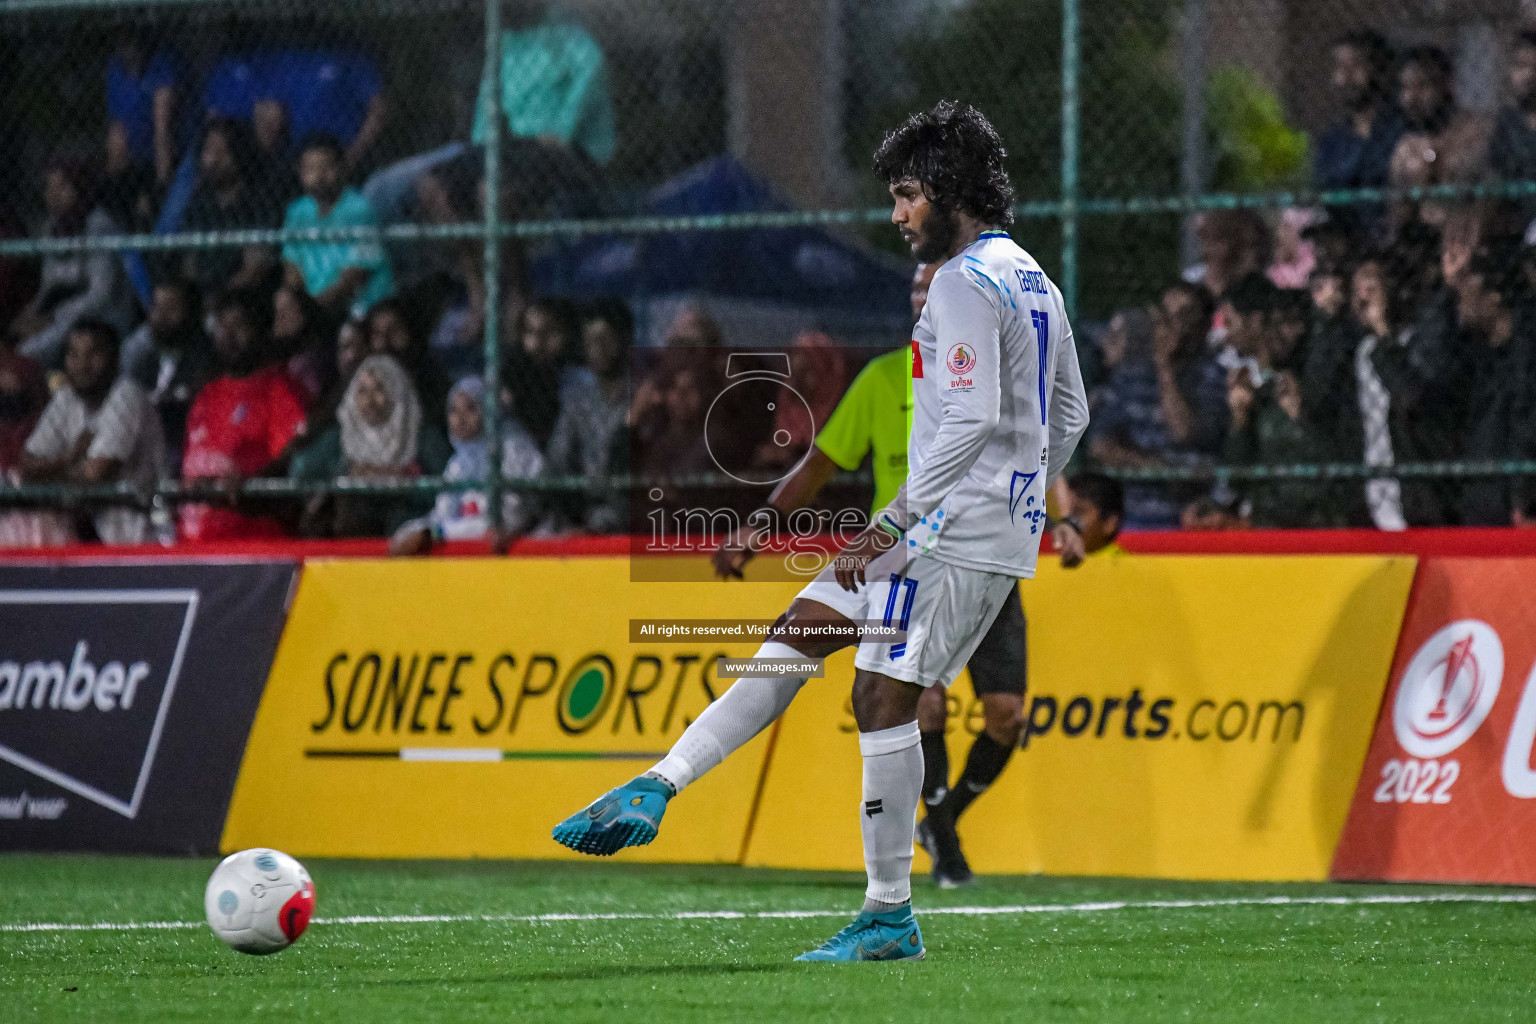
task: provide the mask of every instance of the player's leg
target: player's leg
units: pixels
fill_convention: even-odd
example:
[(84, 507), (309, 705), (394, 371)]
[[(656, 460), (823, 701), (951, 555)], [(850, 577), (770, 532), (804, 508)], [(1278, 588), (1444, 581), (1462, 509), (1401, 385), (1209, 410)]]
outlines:
[(913, 828), (923, 780), (923, 756), (919, 740), (917, 710), (923, 687), (860, 668), (853, 687), (853, 705), (863, 763), (860, 821), (868, 881), (864, 905), (856, 920), (820, 947), (796, 959), (808, 961), (899, 960), (923, 958), (925, 949), (911, 905), (910, 881)]
[(918, 722), (925, 768), (922, 795), (924, 805), (930, 807), (942, 801), (949, 788), (949, 761), (945, 740), (948, 718), (947, 693), (941, 689), (930, 687), (921, 696), (918, 708)]
[(1027, 678), (1027, 626), (1016, 582), (969, 661), (973, 686), (984, 707), (984, 730), (973, 743), (960, 776), (938, 805), (930, 805), (918, 837), (933, 861), (933, 875), (936, 883), (945, 888), (968, 884), (973, 878), (955, 827), (961, 815), (1002, 773), (1017, 746), (1022, 725), (1023, 701)]
[[(766, 675), (740, 678), (690, 724), (666, 756), (648, 772), (611, 791), (555, 827), (554, 840), (577, 851), (607, 857), (625, 847), (648, 844), (655, 838), (668, 801), (758, 734), (782, 714), (807, 680), (803, 676)], [(764, 643), (753, 657), (757, 659), (825, 658), (848, 644), (845, 640), (816, 638)], [(803, 598), (797, 599), (775, 624), (781, 627), (811, 627), (819, 625), (852, 625), (848, 615), (823, 603)]]
[(910, 871), (916, 810), (922, 789), (923, 762), (917, 716), (923, 687), (947, 687), (962, 669), (1015, 582), (1007, 577), (966, 569), (919, 556), (903, 575), (891, 574), (888, 583), (875, 585), (870, 603), (871, 611), (884, 603), (887, 624), (900, 607), (900, 625), (907, 633), (902, 641), (862, 643), (855, 660), (854, 708), (864, 765), (862, 803), (859, 809), (869, 881), (864, 909), (851, 924), (818, 949), (798, 959), (829, 961), (912, 959), (923, 956), (922, 938), (910, 905)]

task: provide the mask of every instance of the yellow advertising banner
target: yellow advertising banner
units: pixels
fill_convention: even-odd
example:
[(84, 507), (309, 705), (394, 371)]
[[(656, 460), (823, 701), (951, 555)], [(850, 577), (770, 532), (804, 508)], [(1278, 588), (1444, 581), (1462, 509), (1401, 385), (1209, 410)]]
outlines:
[[(713, 678), (716, 657), (751, 655), (759, 642), (631, 641), (631, 619), (772, 619), (798, 592), (794, 582), (728, 586), (706, 582), (707, 562), (700, 559), (700, 582), (632, 584), (627, 558), (318, 561), (307, 563), (249, 741), (222, 840), (226, 850), (269, 845), (300, 856), (576, 858), (549, 839), (552, 825), (661, 758), (691, 720), (730, 684)], [(736, 754), (675, 803), (655, 844), (625, 853), (626, 859), (683, 862), (738, 862), (763, 773), (768, 739), (764, 735)]]
[[(1216, 879), (1325, 880), (1385, 687), (1414, 572), (1415, 559), (1400, 557), (1127, 557), (1095, 558), (1072, 572), (1043, 561), (1039, 576), (1022, 587), (1029, 625), (1029, 690), (1025, 703), (1027, 743), (994, 786), (971, 806), (959, 826), (972, 867), (979, 872), (1121, 875)], [(829, 663), (827, 680), (810, 682), (783, 719), (745, 858), (749, 865), (856, 870), (862, 867), (858, 819), (861, 765), (848, 698), (849, 669)], [(950, 757), (956, 775), (981, 720), (965, 675), (953, 687)], [(920, 853), (913, 870), (927, 869)]]

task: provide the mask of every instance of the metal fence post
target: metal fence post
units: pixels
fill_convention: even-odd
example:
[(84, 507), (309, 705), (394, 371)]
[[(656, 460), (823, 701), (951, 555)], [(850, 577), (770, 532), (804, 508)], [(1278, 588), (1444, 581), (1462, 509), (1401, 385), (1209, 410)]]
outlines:
[[(1183, 130), (1180, 181), (1182, 196), (1192, 199), (1203, 192), (1205, 186), (1206, 144), (1205, 102), (1206, 60), (1206, 0), (1184, 0), (1184, 36), (1181, 53), (1181, 72), (1183, 95)], [(1195, 218), (1193, 214), (1184, 214), (1181, 230), (1181, 256), (1184, 266), (1191, 266), (1199, 262), (1198, 242), (1194, 228)]]
[(486, 121), (484, 163), (484, 210), (483, 267), (485, 300), (484, 321), (485, 429), (490, 445), (486, 484), (488, 525), (493, 542), (498, 543), (502, 519), (502, 446), (500, 426), (500, 229), (500, 147), (503, 129), (500, 83), (502, 53), (501, 0), (486, 0), (485, 19), (485, 61), (480, 94), (486, 98)]
[(1081, 63), (1079, 17), (1079, 0), (1062, 0), (1062, 61), (1061, 132), (1062, 164), (1061, 168), (1062, 234), (1061, 273), (1060, 287), (1068, 316), (1075, 317), (1077, 306), (1078, 274), (1078, 229), (1080, 110), (1079, 81)]

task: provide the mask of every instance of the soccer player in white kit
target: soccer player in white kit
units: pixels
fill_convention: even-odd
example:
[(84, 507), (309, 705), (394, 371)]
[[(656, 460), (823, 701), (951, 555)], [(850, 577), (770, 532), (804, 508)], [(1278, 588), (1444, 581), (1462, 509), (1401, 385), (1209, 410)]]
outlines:
[[(1032, 578), (1045, 523), (1046, 489), (1065, 468), (1089, 421), (1086, 397), (1060, 293), (1032, 258), (1001, 229), (1012, 220), (1013, 191), (1004, 168), (1005, 147), (985, 116), (970, 106), (944, 100), (929, 112), (914, 115), (884, 139), (873, 162), (894, 200), (892, 219), (920, 262), (942, 262), (912, 340), (914, 409), (907, 481), (898, 496), (804, 589), (778, 623), (803, 627), (875, 622), (905, 630), (901, 639), (866, 637), (859, 642), (852, 700), (864, 765), (860, 819), (868, 881), (864, 907), (851, 924), (801, 961), (916, 960), (926, 952), (911, 905), (910, 872), (923, 769), (916, 709), (924, 687), (950, 685), (968, 661), (1018, 578)], [(773, 722), (788, 706), (806, 679), (768, 674), (741, 678), (690, 725), (663, 761), (555, 827), (554, 839), (581, 852), (604, 856), (654, 839), (668, 801)], [(764, 643), (755, 658), (771, 661), (826, 657), (847, 641), (789, 638)]]

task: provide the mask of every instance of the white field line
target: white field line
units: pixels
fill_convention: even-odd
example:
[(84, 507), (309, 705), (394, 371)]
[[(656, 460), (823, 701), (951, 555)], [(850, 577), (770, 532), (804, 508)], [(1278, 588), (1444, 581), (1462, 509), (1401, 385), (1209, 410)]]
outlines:
[[(948, 915), (966, 917), (1088, 913), (1152, 909), (1199, 909), (1241, 907), (1354, 906), (1458, 904), (1536, 904), (1536, 893), (1449, 892), (1424, 894), (1369, 894), (1357, 896), (1283, 896), (1217, 899), (1111, 901), (983, 906), (935, 907), (921, 909), (920, 916)], [(345, 925), (468, 923), (528, 923), (838, 918), (850, 916), (847, 909), (832, 910), (735, 911), (731, 910), (686, 911), (667, 913), (596, 913), (389, 915), (358, 915), (314, 918), (312, 924), (324, 926)], [(169, 930), (204, 928), (201, 921), (162, 921), (156, 922), (32, 923), (0, 924), (0, 933)]]

